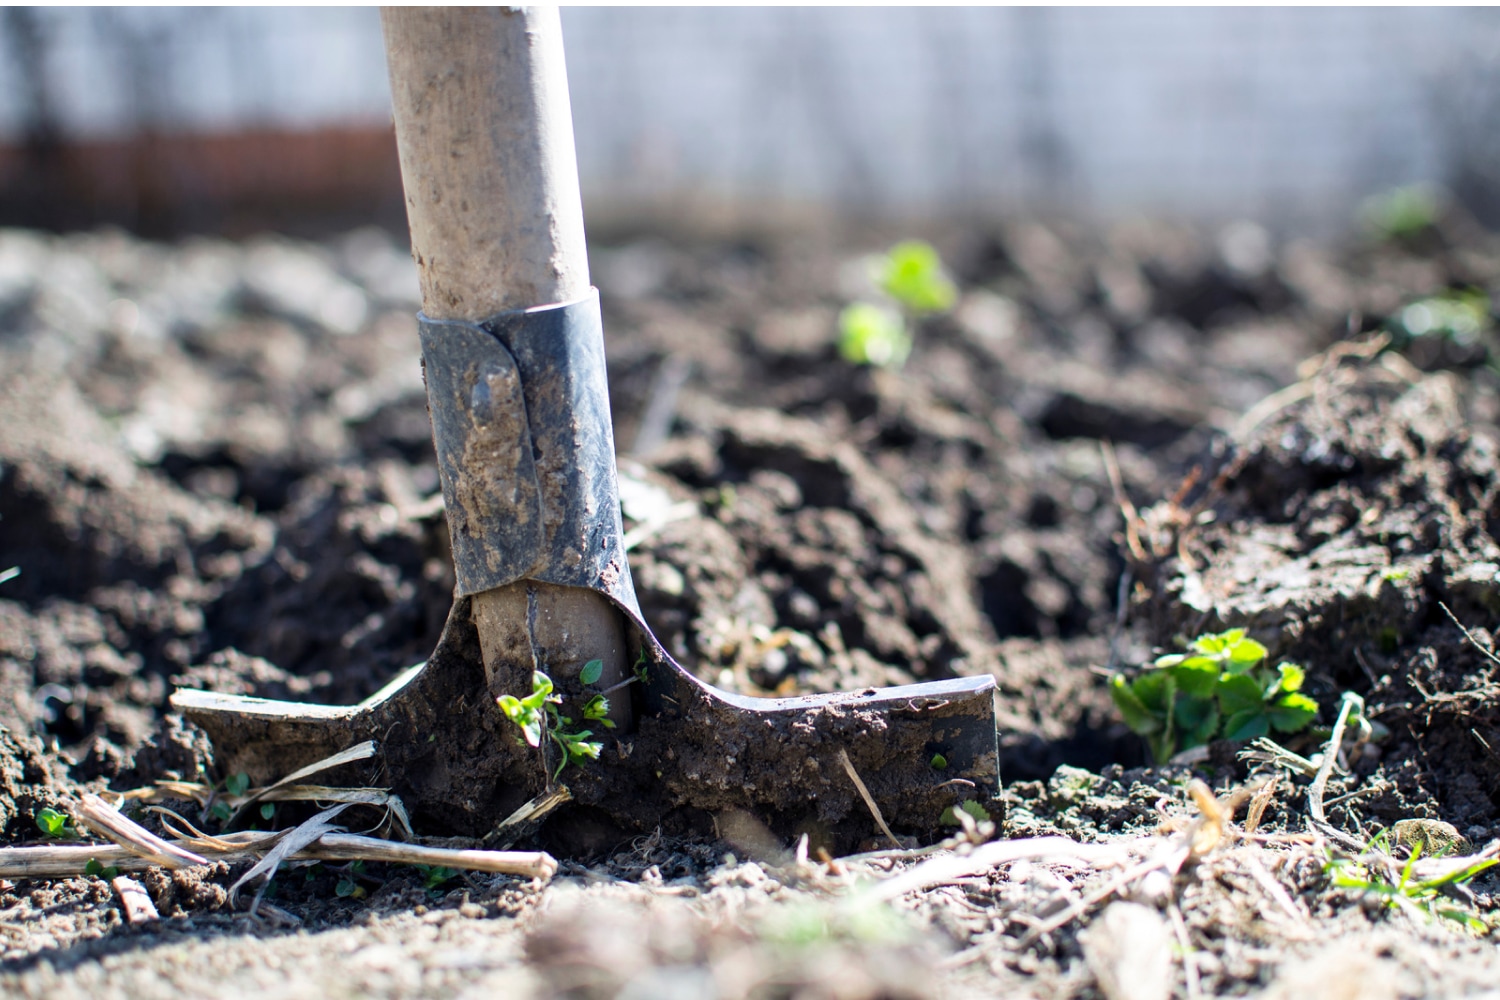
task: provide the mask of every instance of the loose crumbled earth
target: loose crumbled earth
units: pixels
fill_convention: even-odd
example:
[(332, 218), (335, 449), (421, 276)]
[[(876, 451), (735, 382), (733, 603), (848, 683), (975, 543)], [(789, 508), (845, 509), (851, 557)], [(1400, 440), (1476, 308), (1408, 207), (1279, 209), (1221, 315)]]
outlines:
[[(1196, 231), (1139, 222), (1099, 231), (1030, 222), (931, 233), (963, 290), (954, 312), (923, 323), (904, 369), (859, 368), (838, 357), (836, 320), (856, 258), (907, 232), (613, 240), (596, 247), (627, 529), (640, 529), (630, 562), (646, 618), (672, 654), (713, 684), (752, 695), (794, 694), (991, 673), (1001, 689), (1003, 791), (989, 828), (959, 833), (944, 856), (904, 851), (831, 860), (753, 835), (537, 834), (564, 862), (551, 884), (387, 865), (295, 864), (282, 869), (255, 915), (228, 897), (244, 865), (139, 874), (163, 919), (131, 928), (105, 876), (0, 881), (0, 990), (21, 996), (376, 996), (769, 997), (1466, 995), (1494, 984), (1495, 881), (1486, 872), (1428, 899), (1336, 883), (1327, 862), (1378, 846), (1435, 860), (1487, 846), (1500, 834), (1500, 660), (1492, 647), (1500, 605), (1500, 386), (1489, 341), (1400, 334), (1406, 304), (1457, 287), (1500, 293), (1500, 242), (1456, 216), (1406, 240), (1287, 241), (1253, 267)], [(204, 736), (167, 710), (175, 686), (351, 705), (433, 650), (455, 587), (417, 356), (415, 275), (397, 238), (366, 229), (316, 244), (273, 237), (150, 243), (120, 233), (0, 235), (0, 843), (41, 844), (40, 810), (68, 811), (81, 793), (138, 789), (164, 778), (223, 782)], [(1112, 710), (1105, 679), (1201, 633), (1245, 626), (1278, 657), (1303, 664), (1322, 717), (1283, 747), (1316, 763), (1343, 692), (1363, 697), (1367, 727), (1347, 744), (1323, 794), (1330, 828), (1310, 823), (1310, 774), (1221, 742), (1159, 766)], [(872, 886), (943, 856), (961, 859), (987, 833), (1039, 852), (874, 900)], [(1206, 828), (1218, 838), (1168, 864), (1154, 861)], [(214, 830), (216, 818), (178, 801), (186, 818)]]

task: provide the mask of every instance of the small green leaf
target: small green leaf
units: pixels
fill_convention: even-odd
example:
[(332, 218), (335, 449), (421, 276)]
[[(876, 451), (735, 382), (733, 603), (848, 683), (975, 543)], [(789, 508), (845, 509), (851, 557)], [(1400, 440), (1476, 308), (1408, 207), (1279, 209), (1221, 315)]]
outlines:
[(921, 241), (905, 241), (892, 248), (885, 258), (879, 280), (883, 291), (915, 313), (943, 312), (951, 308), (957, 297), (957, 289), (944, 272), (939, 254), (931, 245)]
[(1176, 685), (1172, 671), (1153, 671), (1142, 675), (1130, 684), (1130, 689), (1152, 714), (1164, 721), (1170, 713), (1172, 703), (1176, 693)]
[(1236, 741), (1246, 741), (1265, 736), (1269, 730), (1267, 715), (1262, 707), (1239, 712), (1225, 720), (1223, 730), (1225, 739)]
[(960, 825), (954, 808), (960, 809), (979, 822), (991, 821), (991, 817), (982, 805), (972, 800), (966, 800), (957, 807), (950, 806), (945, 809), (940, 816), (939, 821), (940, 825), (951, 826), (956, 826)]
[(1178, 690), (1189, 697), (1207, 700), (1212, 699), (1220, 682), (1221, 672), (1217, 664), (1200, 657), (1189, 659), (1170, 669)]
[(1217, 706), (1211, 698), (1198, 698), (1180, 694), (1177, 699), (1175, 716), (1177, 728), (1181, 734), (1181, 743), (1185, 748), (1204, 744), (1211, 740), (1218, 728), (1220, 716)]
[(230, 795), (236, 797), (244, 795), (250, 784), (249, 776), (245, 773), (241, 772), (233, 775), (226, 779), (225, 784), (225, 791)]
[(1223, 633), (1200, 636), (1190, 643), (1190, 648), (1211, 656), (1215, 656), (1229, 651), (1245, 637), (1246, 629), (1231, 629)]
[(1299, 731), (1307, 726), (1316, 716), (1319, 709), (1315, 701), (1299, 693), (1288, 693), (1279, 696), (1267, 712), (1271, 724), (1280, 732), (1290, 733)]
[(549, 676), (541, 671), (534, 671), (532, 690), (528, 696), (519, 701), (523, 706), (533, 709), (542, 709), (553, 693), (554, 686)]
[(587, 720), (597, 720), (604, 721), (610, 709), (609, 700), (602, 695), (596, 694), (587, 701), (583, 708), (583, 717)]
[(215, 802), (210, 810), (210, 815), (221, 823), (226, 822), (232, 817), (233, 811), (227, 802), (220, 800)]
[(1278, 686), (1281, 691), (1289, 693), (1299, 691), (1305, 680), (1305, 670), (1295, 663), (1283, 663), (1278, 666), (1279, 681)]
[(1116, 674), (1110, 680), (1110, 694), (1124, 721), (1131, 730), (1143, 736), (1152, 734), (1160, 730), (1163, 722), (1143, 701), (1123, 676)]
[(59, 837), (63, 835), (68, 824), (68, 819), (66, 815), (50, 807), (44, 807), (36, 813), (35, 819), (38, 829), (48, 837)]
[(987, 810), (975, 800), (966, 800), (961, 804), (960, 808), (978, 821), (989, 821), (991, 818)]
[(263, 803), (260, 807), (259, 811), (262, 818), (268, 821), (273, 817), (276, 808), (274, 804), (270, 803)]
[(112, 879), (119, 875), (120, 871), (119, 866), (105, 866), (96, 859), (92, 858), (85, 864), (85, 874), (105, 879)]
[(417, 865), (418, 870), (423, 874), (425, 887), (429, 890), (435, 890), (455, 877), (460, 873), (455, 869), (443, 866), (437, 866)]
[(866, 364), (890, 368), (899, 368), (911, 353), (912, 341), (899, 312), (869, 303), (859, 302), (845, 307), (840, 314), (839, 321), (840, 332), (839, 349), (842, 358), (854, 364)]
[(1228, 649), (1230, 661), (1237, 665), (1253, 666), (1266, 658), (1269, 653), (1268, 649), (1258, 641), (1248, 638), (1241, 638)]
[(358, 883), (348, 875), (343, 875), (337, 883), (334, 890), (336, 895), (340, 898), (346, 898), (353, 897), (358, 898), (357, 894), (362, 894)]
[(1183, 727), (1181, 745), (1185, 748), (1207, 745), (1215, 738), (1220, 722), (1220, 716), (1216, 708), (1211, 706), (1209, 712), (1197, 726), (1191, 728)]
[(1186, 654), (1167, 654), (1157, 658), (1154, 662), (1154, 666), (1160, 668), (1170, 667), (1184, 662), (1187, 658)]
[(1243, 712), (1262, 712), (1264, 708), (1264, 699), (1260, 685), (1251, 677), (1243, 675), (1231, 675), (1223, 678), (1219, 683), (1217, 690), (1217, 698), (1220, 708), (1226, 716), (1233, 716)]
[(935, 753), (930, 760), (930, 766), (936, 770), (945, 770), (948, 765), (947, 757), (940, 753)]
[(579, 675), (580, 683), (586, 686), (596, 684), (601, 678), (603, 671), (603, 659), (593, 659), (584, 664)]

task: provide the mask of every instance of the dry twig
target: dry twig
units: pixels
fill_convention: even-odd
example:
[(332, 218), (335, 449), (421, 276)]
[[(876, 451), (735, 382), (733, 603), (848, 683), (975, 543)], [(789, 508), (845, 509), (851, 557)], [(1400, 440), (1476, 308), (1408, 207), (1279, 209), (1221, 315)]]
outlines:
[(841, 749), (837, 753), (841, 764), (852, 781), (880, 829), (898, 850), (904, 846), (891, 831), (873, 798), (851, 762), (845, 750)]
[(82, 798), (78, 817), (86, 826), (134, 854), (146, 859), (152, 864), (173, 869), (209, 863), (202, 856), (163, 840), (120, 813), (98, 796), (86, 793)]
[(1319, 824), (1327, 824), (1324, 805), (1327, 784), (1342, 743), (1343, 734), (1351, 714), (1356, 708), (1363, 709), (1363, 699), (1351, 692), (1344, 692), (1340, 711), (1323, 754), (1323, 759), (1309, 789), (1309, 810), (1314, 821)]
[[(431, 865), (528, 877), (550, 879), (557, 869), (557, 862), (546, 852), (521, 852), (441, 848), (389, 841), (367, 836), (329, 832), (289, 856), (286, 860), (365, 861)], [(123, 847), (108, 845), (45, 846), (0, 848), (0, 878), (34, 878), (75, 876), (83, 872), (91, 859), (106, 868), (115, 867), (125, 870), (142, 870), (158, 863)], [(283, 834), (279, 832), (246, 831), (215, 838), (183, 839), (176, 842), (175, 847), (200, 851), (208, 864), (219, 860), (230, 864), (259, 859)]]

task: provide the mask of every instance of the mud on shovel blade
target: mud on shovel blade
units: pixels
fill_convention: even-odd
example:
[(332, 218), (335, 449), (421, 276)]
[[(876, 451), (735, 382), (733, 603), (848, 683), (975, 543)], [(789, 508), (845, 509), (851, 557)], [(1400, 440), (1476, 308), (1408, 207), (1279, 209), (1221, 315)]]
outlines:
[[(478, 324), (422, 320), (421, 334), (435, 438), (460, 592), (433, 657), (357, 707), (327, 707), (188, 691), (174, 693), (172, 704), (209, 733), (224, 771), (267, 781), (365, 739), (376, 739), (381, 751), (371, 763), (350, 765), (348, 780), (394, 788), (422, 825), (481, 836), (546, 787), (549, 770), (495, 707), (494, 691), (528, 692), (530, 676), (486, 677), (469, 596), (508, 585), (585, 588), (608, 599), (625, 620), (628, 652), (644, 680), (620, 691), (634, 709), (635, 727), (607, 737), (599, 760), (562, 772), (575, 798), (627, 828), (651, 828), (675, 816), (683, 828), (726, 811), (749, 811), (778, 833), (819, 828), (837, 842), (850, 842), (871, 825), (867, 810), (838, 758), (845, 751), (889, 823), (899, 829), (930, 834), (947, 808), (972, 798), (985, 805), (998, 788), (993, 678), (965, 678), (899, 687), (781, 699), (750, 698), (718, 690), (689, 674), (664, 651), (641, 616), (624, 556), (597, 298), (564, 306), (506, 314)], [(468, 457), (504, 442), (507, 472), (497, 482), (492, 464), (476, 470)], [(581, 686), (562, 684), (574, 712), (587, 695)], [(536, 455), (574, 455), (555, 469)]]
[[(418, 827), (481, 836), (551, 784), (556, 748), (526, 746), (495, 704), (498, 694), (528, 695), (533, 668), (548, 670), (574, 719), (587, 695), (577, 671), (604, 644), (616, 672), (634, 663), (638, 678), (613, 694), (618, 728), (605, 734), (600, 758), (561, 773), (576, 801), (626, 828), (708, 829), (722, 812), (749, 812), (780, 835), (815, 829), (825, 842), (847, 847), (872, 832), (871, 818), (839, 756), (845, 753), (891, 826), (910, 833), (935, 834), (944, 810), (971, 799), (987, 804), (999, 788), (993, 678), (985, 677), (791, 699), (753, 699), (722, 692), (698, 680), (669, 657), (640, 615), (624, 551), (598, 299), (587, 279), (556, 11), (451, 10), (384, 12), (403, 174), (425, 302), (420, 332), (437, 456), (458, 582), (455, 602), (433, 656), (358, 706), (332, 708), (179, 690), (172, 705), (210, 734), (222, 770), (268, 781), (367, 738), (378, 741), (379, 754), (320, 781), (387, 786), (402, 796)], [(459, 113), (494, 95), (501, 117), (540, 116), (550, 121), (506, 120), (503, 128), (470, 128)], [(497, 283), (463, 251), (478, 246), (498, 256)], [(553, 242), (530, 257), (513, 254), (539, 233)], [(533, 146), (512, 141), (517, 133), (541, 136)], [(516, 202), (538, 206), (532, 218)]]

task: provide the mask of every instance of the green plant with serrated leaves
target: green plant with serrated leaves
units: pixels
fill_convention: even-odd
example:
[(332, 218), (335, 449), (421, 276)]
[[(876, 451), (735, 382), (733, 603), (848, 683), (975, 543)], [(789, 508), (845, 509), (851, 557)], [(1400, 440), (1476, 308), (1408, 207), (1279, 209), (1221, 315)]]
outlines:
[[(602, 748), (602, 743), (590, 741), (593, 730), (574, 728), (574, 719), (560, 713), (561, 695), (554, 693), (553, 681), (543, 671), (534, 671), (532, 691), (525, 699), (503, 694), (496, 700), (503, 714), (520, 728), (525, 742), (530, 746), (540, 748), (544, 737), (551, 740), (560, 752), (560, 761), (552, 776), (555, 781), (569, 763), (580, 766), (589, 760), (597, 760)], [(582, 713), (583, 720), (600, 723), (605, 728), (614, 728), (614, 723), (606, 717), (609, 710), (608, 700), (601, 694), (594, 694), (583, 704)], [(579, 677), (592, 673), (595, 682), (602, 673), (602, 661), (588, 661)]]
[(841, 356), (852, 363), (897, 368), (904, 364), (912, 348), (911, 324), (924, 316), (944, 312), (952, 308), (957, 298), (957, 288), (947, 274), (935, 249), (925, 242), (912, 240), (899, 243), (886, 253), (869, 258), (870, 280), (882, 302), (853, 302), (842, 310), (839, 319), (839, 348)]
[(1191, 642), (1187, 652), (1162, 656), (1133, 681), (1118, 673), (1110, 679), (1110, 694), (1128, 726), (1146, 739), (1156, 762), (1164, 763), (1178, 753), (1220, 738), (1244, 741), (1267, 735), (1272, 730), (1288, 734), (1302, 730), (1317, 716), (1318, 704), (1300, 692), (1306, 673), (1298, 665), (1284, 662), (1271, 669), (1266, 663), (1268, 649), (1238, 628), (1221, 633), (1201, 636)]

